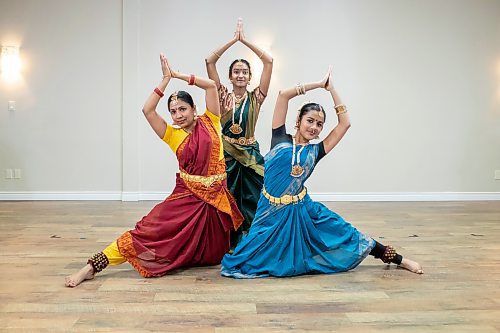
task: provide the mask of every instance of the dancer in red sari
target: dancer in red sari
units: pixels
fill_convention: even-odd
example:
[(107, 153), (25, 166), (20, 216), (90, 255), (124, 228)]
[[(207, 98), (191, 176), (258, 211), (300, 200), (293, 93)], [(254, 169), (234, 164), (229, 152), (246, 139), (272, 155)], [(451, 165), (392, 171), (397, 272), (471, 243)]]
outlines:
[[(169, 145), (176, 155), (179, 163), (179, 171), (173, 193), (138, 222), (133, 230), (127, 231), (102, 251), (92, 256), (81, 270), (65, 279), (66, 286), (73, 288), (85, 280), (91, 279), (108, 265), (118, 265), (127, 261), (144, 277), (154, 277), (161, 276), (177, 268), (195, 266), (219, 264), (223, 256), (229, 249), (229, 240), (230, 230), (237, 229), (244, 219), (227, 188), (224, 157), (221, 136), (220, 113), (216, 84), (212, 80), (179, 73), (171, 69), (165, 56), (160, 54), (164, 80), (154, 90), (145, 103), (143, 113), (156, 134)], [(185, 91), (174, 92), (168, 99), (168, 105), (174, 126), (169, 125), (155, 111), (165, 89), (172, 78), (180, 79), (204, 89), (207, 109), (204, 114), (198, 117), (192, 97)]]

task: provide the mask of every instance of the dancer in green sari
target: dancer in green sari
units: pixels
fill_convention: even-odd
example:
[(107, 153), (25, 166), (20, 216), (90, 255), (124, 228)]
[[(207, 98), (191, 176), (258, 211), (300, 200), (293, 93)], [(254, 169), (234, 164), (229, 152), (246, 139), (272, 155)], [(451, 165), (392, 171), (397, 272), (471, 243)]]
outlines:
[[(260, 152), (259, 145), (254, 136), (256, 124), (261, 106), (266, 97), (269, 88), (273, 65), (273, 58), (263, 50), (246, 39), (243, 32), (241, 18), (237, 25), (237, 29), (232, 39), (212, 53), (206, 59), (206, 65), (209, 78), (215, 81), (218, 87), (221, 110), (221, 118), (224, 152), (225, 156), (228, 188), (233, 195), (245, 219), (240, 228), (231, 235), (231, 247), (234, 248), (241, 238), (249, 229), (254, 217), (257, 205), (263, 185), (264, 160)], [(232, 91), (228, 90), (221, 82), (215, 64), (225, 51), (237, 42), (241, 42), (256, 54), (263, 63), (263, 69), (258, 86), (251, 91), (246, 90), (252, 77), (250, 63), (244, 59), (235, 59), (229, 67), (229, 79), (232, 85)]]

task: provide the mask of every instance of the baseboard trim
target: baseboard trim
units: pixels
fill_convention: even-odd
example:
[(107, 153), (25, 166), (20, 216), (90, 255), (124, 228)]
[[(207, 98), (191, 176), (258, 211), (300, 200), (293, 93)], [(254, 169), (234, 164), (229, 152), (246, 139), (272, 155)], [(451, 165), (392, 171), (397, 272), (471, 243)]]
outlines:
[(73, 201), (100, 200), (122, 200), (122, 192), (107, 192), (93, 191), (71, 192), (34, 192), (23, 191), (15, 192), (4, 192), (0, 191), (0, 201), (42, 201), (46, 200), (61, 201), (68, 201), (75, 200)]
[(495, 201), (500, 200), (500, 192), (362, 192), (358, 193), (310, 193), (311, 198), (314, 200), (327, 202), (330, 201), (398, 201)]
[[(374, 192), (330, 193), (315, 193), (313, 192), (309, 194), (313, 200), (326, 202), (335, 201), (437, 201), (496, 201), (500, 200), (500, 192)], [(165, 199), (171, 192), (101, 192), (95, 191), (73, 192), (0, 192), (0, 201), (37, 201), (50, 200), (57, 201), (74, 200), (78, 201), (93, 200), (149, 201), (160, 201)]]

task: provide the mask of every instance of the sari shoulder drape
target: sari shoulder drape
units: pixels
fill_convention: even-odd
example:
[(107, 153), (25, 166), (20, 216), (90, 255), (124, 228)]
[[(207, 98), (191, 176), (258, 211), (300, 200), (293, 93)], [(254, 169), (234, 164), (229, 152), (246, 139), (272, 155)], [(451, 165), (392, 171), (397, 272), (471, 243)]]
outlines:
[[(346, 271), (354, 268), (369, 254), (374, 245), (374, 240), (363, 234), (337, 214), (318, 202), (312, 201), (308, 194), (296, 203), (273, 205), (263, 193), (260, 198), (253, 223), (248, 233), (236, 247), (233, 254), (225, 254), (221, 264), (221, 275), (239, 278), (250, 278), (270, 276), (291, 276), (312, 273), (333, 273)], [(318, 144), (310, 144), (302, 150), (299, 163), (304, 169), (304, 173), (298, 177), (291, 176), (291, 160), (293, 152), (292, 144), (288, 142), (280, 142), (266, 156), (264, 186), (267, 193), (274, 197), (281, 197), (285, 195), (296, 195), (304, 190), (304, 184), (313, 171), (319, 151)]]
[[(179, 161), (179, 168), (184, 171), (192, 175), (209, 176), (217, 175), (225, 173), (226, 165), (223, 157), (222, 144), (220, 133), (220, 124), (218, 124), (219, 117), (212, 114), (207, 109), (206, 113), (198, 118), (198, 122), (189, 139), (183, 141), (177, 150), (177, 154)], [(243, 217), (238, 209), (234, 199), (227, 189), (226, 180), (217, 182), (208, 187), (198, 182), (183, 180), (189, 190), (194, 194), (206, 202), (212, 205), (222, 212), (230, 215), (233, 222), (233, 226), (236, 230), (243, 221)]]
[[(244, 131), (239, 134), (235, 134), (230, 131), (233, 121), (233, 110), (230, 110), (221, 117), (222, 131), (223, 135), (232, 139), (238, 139), (242, 137), (249, 139), (254, 138), (256, 125), (261, 105), (265, 97), (261, 93), (258, 87), (251, 91), (247, 92), (248, 98), (246, 103), (242, 103), (236, 107), (234, 117), (234, 122), (239, 124)], [(254, 172), (263, 177), (264, 173), (264, 161), (260, 151), (259, 143), (256, 141), (252, 144), (242, 145), (223, 140), (223, 146), (226, 154), (226, 158), (232, 158), (245, 167), (251, 168)], [(220, 101), (221, 105), (225, 104), (228, 98), (232, 98), (226, 87), (222, 85), (219, 87)], [(240, 111), (243, 106), (243, 112)]]
[[(163, 275), (172, 270), (182, 267), (218, 264), (223, 255), (229, 250), (229, 231), (242, 223), (243, 218), (227, 188), (226, 181), (215, 176), (216, 181), (208, 187), (199, 182), (184, 180), (178, 172), (176, 176), (176, 185), (171, 195), (157, 205), (137, 223), (134, 229), (126, 232), (116, 240), (121, 254), (127, 259), (142, 276), (146, 277)], [(200, 116), (191, 132), (184, 134), (182, 129), (168, 128), (163, 140), (176, 152), (180, 171), (191, 175), (206, 177), (225, 174), (225, 162), (221, 155), (222, 148), (220, 130), (217, 126), (218, 117), (207, 112)]]

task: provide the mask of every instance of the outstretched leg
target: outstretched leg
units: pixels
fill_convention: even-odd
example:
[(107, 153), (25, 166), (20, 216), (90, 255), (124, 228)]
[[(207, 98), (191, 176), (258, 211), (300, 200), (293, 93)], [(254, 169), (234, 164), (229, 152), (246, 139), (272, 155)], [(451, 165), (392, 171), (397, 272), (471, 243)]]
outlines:
[(95, 274), (93, 269), (91, 265), (87, 263), (87, 265), (83, 267), (80, 271), (71, 275), (65, 277), (65, 285), (68, 287), (75, 287), (85, 280), (90, 280), (94, 278)]
[(418, 274), (422, 274), (424, 273), (422, 268), (420, 264), (416, 262), (406, 258), (403, 258), (401, 263), (399, 264), (399, 268), (400, 267), (414, 273)]
[(109, 263), (107, 256), (102, 252), (100, 252), (95, 254), (88, 260), (87, 265), (83, 267), (80, 271), (65, 278), (65, 285), (68, 287), (76, 287), (85, 280), (89, 280), (94, 278), (95, 274), (101, 271), (106, 268)]
[(391, 245), (385, 246), (376, 241), (375, 246), (369, 254), (372, 255), (376, 258), (381, 259), (385, 263), (395, 263), (400, 267), (414, 273), (419, 274), (423, 274), (423, 270), (420, 264), (407, 258), (403, 258), (400, 254), (397, 254), (395, 250)]

